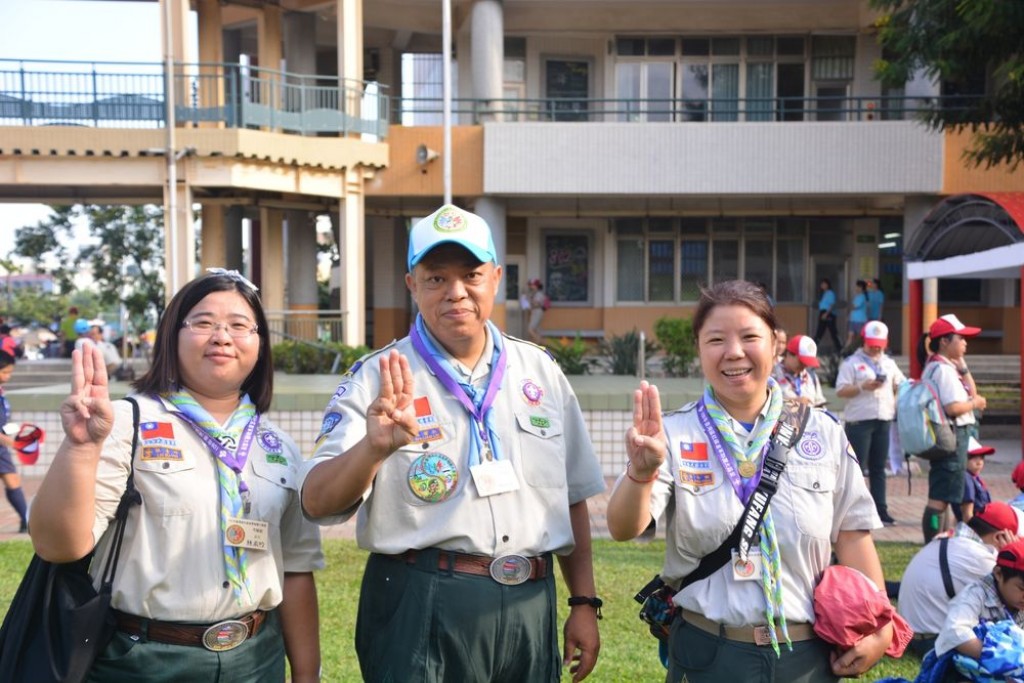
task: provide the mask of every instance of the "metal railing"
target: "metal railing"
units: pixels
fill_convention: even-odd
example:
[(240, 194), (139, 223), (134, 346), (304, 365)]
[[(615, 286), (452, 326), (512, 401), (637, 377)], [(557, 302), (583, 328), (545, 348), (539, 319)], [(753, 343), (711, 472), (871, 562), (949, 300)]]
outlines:
[[(386, 86), (373, 82), (349, 81), (333, 77), (291, 73), (239, 64), (212, 63), (175, 63), (174, 68), (174, 111), (177, 124), (219, 123), (232, 128), (260, 128), (293, 134), (362, 134), (385, 138), (388, 131), (390, 104)], [(126, 62), (77, 62), (34, 60), (0, 60), (0, 125), (42, 126), (59, 125), (123, 128), (163, 128), (166, 121), (166, 89), (163, 64)]]
[(342, 342), (346, 312), (338, 310), (319, 310), (315, 311), (297, 310), (269, 310), (265, 312), (270, 333), (284, 337), (322, 343), (329, 342)]
[[(964, 111), (981, 98), (957, 95), (953, 96), (923, 98), (914, 96), (841, 96), (704, 99), (513, 98), (487, 100), (460, 98), (452, 99), (452, 113), (463, 123), (478, 124), (487, 121), (594, 122), (738, 122), (917, 120), (937, 110)], [(393, 120), (414, 125), (429, 125), (440, 122), (443, 101), (439, 98), (394, 98)]]

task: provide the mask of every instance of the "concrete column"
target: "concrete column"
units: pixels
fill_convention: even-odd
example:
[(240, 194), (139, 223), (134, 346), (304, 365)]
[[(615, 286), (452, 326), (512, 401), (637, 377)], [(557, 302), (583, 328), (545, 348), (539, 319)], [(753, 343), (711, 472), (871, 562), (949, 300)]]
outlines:
[(317, 251), (315, 221), (309, 212), (297, 210), (289, 210), (286, 215), (287, 253), (287, 308), (292, 314), (287, 329), (289, 334), (305, 339), (315, 340), (317, 336), (316, 323), (318, 304), (317, 271)]
[(243, 221), (245, 210), (240, 206), (231, 206), (224, 211), (224, 240), (225, 244), (224, 267), (244, 272), (245, 270), (243, 246)]
[(267, 316), (280, 318), (281, 313), (285, 310), (284, 236), (283, 229), (283, 212), (275, 209), (260, 208), (260, 237), (260, 279), (259, 285), (264, 309), (275, 313)]
[[(939, 315), (938, 298), (938, 278), (925, 278), (922, 282), (922, 294), (923, 298), (922, 313), (922, 321), (925, 331), (931, 323), (937, 319)], [(916, 344), (917, 340), (911, 340)]]
[(227, 244), (225, 232), (225, 208), (221, 205), (203, 204), (201, 209), (202, 231), (200, 262), (200, 272), (205, 272), (208, 267), (226, 267), (226, 248)]
[[(506, 207), (504, 202), (490, 197), (480, 197), (475, 203), (474, 212), (485, 220), (490, 227), (497, 252), (498, 264), (503, 265), (507, 252)], [(499, 285), (491, 320), (503, 331), (506, 326), (506, 308), (504, 280)]]
[[(363, 80), (363, 0), (335, 0), (337, 23), (337, 44), (338, 76), (343, 95), (339, 104), (347, 114), (354, 115), (360, 114), (362, 89), (356, 85)], [(343, 207), (342, 214), (346, 213)]]
[[(221, 65), (224, 61), (221, 8), (220, 0), (197, 0), (199, 61), (205, 65), (199, 67), (198, 97), (200, 106), (206, 108), (213, 107), (222, 108), (225, 102), (224, 73)], [(203, 128), (224, 128), (224, 121), (204, 121), (198, 125)]]
[(340, 233), (339, 246), (342, 264), (341, 309), (344, 313), (343, 334), (343, 344), (354, 346), (367, 343), (366, 324), (365, 281), (366, 258), (365, 235), (365, 198), (363, 194), (363, 183), (360, 169), (345, 170), (345, 195), (340, 205)]
[(372, 347), (379, 348), (407, 334), (410, 321), (410, 296), (404, 281), (406, 271), (407, 239), (407, 221), (401, 218), (367, 217), (366, 222), (368, 234), (373, 247), (371, 282), (369, 289), (372, 297), (373, 324)]
[[(195, 277), (195, 230), (192, 211), (192, 192), (179, 171), (175, 201), (176, 227), (175, 234), (171, 235), (171, 221), (165, 218), (165, 269), (168, 275), (165, 285), (168, 300), (175, 294), (173, 282), (177, 281), (181, 286)], [(164, 203), (165, 211), (169, 211), (171, 199), (168, 195), (168, 188), (165, 182), (164, 189)]]
[[(312, 75), (316, 73), (316, 15), (311, 13), (297, 12), (289, 12), (284, 15), (284, 49), (285, 71), (295, 74)], [(286, 102), (286, 108), (290, 111), (300, 111), (302, 106), (301, 94), (297, 91), (291, 90), (287, 92), (292, 101)], [(290, 79), (289, 82), (297, 85), (312, 86), (316, 84), (314, 78), (300, 80)]]
[(263, 5), (257, 20), (257, 52), (258, 66), (262, 69), (280, 70), (282, 55), (282, 11), (280, 7), (273, 5)]
[(503, 67), (504, 55), (503, 10), (501, 0), (476, 0), (472, 8), (470, 24), (472, 89), (473, 97), (485, 101), (480, 104), (485, 108), (480, 117), (480, 122), (501, 119), (487, 112), (501, 106), (500, 99), (503, 93)]
[(169, 19), (171, 30), (171, 38), (170, 47), (173, 61), (190, 63), (196, 61), (191, 42), (188, 35), (190, 7), (189, 0), (160, 0), (161, 22), (161, 42), (165, 55), (167, 50), (167, 26), (165, 22)]

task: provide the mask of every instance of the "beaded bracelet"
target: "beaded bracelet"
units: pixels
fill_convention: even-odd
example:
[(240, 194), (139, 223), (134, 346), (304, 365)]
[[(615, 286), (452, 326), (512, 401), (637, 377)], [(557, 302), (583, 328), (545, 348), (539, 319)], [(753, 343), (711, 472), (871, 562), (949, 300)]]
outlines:
[(656, 480), (658, 476), (657, 470), (654, 475), (648, 479), (639, 479), (634, 477), (630, 474), (630, 470), (631, 462), (627, 462), (626, 467), (626, 474), (629, 479), (634, 482), (639, 484), (643, 484), (650, 483)]

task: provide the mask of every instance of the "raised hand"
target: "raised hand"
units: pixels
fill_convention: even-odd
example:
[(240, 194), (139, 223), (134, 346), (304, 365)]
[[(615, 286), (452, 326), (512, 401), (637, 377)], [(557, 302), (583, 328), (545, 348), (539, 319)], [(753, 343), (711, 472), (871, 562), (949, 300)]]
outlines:
[(61, 403), (60, 412), (63, 429), (69, 442), (79, 445), (89, 444), (100, 445), (110, 433), (113, 423), (113, 407), (109, 398), (107, 373), (102, 351), (87, 340), (80, 350), (74, 350), (72, 356), (72, 371), (71, 394)]
[(413, 406), (413, 378), (407, 358), (395, 349), (386, 355), (382, 355), (379, 362), (381, 384), (378, 396), (370, 405), (367, 412), (367, 438), (372, 448), (388, 455), (412, 441), (418, 434), (418, 427)]
[(633, 424), (626, 433), (626, 450), (633, 476), (642, 479), (652, 477), (667, 456), (666, 436), (663, 429), (660, 397), (657, 387), (643, 380), (634, 394)]

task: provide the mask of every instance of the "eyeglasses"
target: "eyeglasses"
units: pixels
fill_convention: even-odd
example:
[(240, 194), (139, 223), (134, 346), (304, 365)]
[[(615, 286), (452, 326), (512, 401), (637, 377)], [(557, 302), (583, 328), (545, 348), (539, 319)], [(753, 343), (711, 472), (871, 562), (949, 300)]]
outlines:
[(215, 322), (211, 320), (203, 319), (198, 320), (184, 320), (181, 327), (188, 329), (192, 333), (199, 336), (211, 336), (222, 329), (230, 336), (237, 339), (247, 338), (252, 335), (257, 333), (258, 329), (258, 325), (240, 321), (225, 323)]

